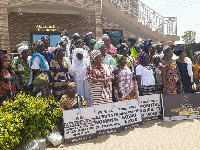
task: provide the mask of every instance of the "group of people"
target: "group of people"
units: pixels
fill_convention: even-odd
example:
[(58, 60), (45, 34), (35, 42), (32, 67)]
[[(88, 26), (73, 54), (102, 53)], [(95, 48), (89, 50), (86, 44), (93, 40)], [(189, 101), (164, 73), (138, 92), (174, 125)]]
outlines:
[[(163, 50), (162, 44), (153, 44), (151, 39), (145, 40), (142, 44), (138, 45), (137, 37), (131, 36), (127, 39), (123, 36), (119, 41), (119, 45), (115, 48), (112, 44), (108, 35), (103, 35), (100, 39), (96, 41), (92, 32), (86, 33), (82, 40), (79, 34), (75, 32), (70, 41), (66, 30), (61, 32), (61, 40), (57, 42), (55, 47), (50, 46), (49, 36), (45, 35), (39, 40), (34, 41), (32, 45), (33, 55), (30, 57), (30, 50), (28, 46), (22, 43), (17, 45), (17, 49), (20, 56), (10, 60), (5, 50), (0, 50), (0, 72), (1, 76), (0, 93), (0, 99), (1, 105), (4, 100), (12, 102), (12, 97), (21, 90), (29, 94), (36, 95), (39, 91), (43, 97), (53, 96), (60, 101), (61, 109), (71, 109), (80, 106), (91, 106), (100, 104), (120, 101), (134, 99), (139, 99), (139, 95), (162, 94), (192, 93), (196, 91), (200, 92), (200, 50), (195, 53), (195, 61), (194, 66), (190, 59), (186, 55), (185, 51), (181, 49), (174, 50), (172, 47), (168, 47)], [(33, 85), (34, 79), (38, 77), (41, 73), (45, 74), (48, 78), (48, 82), (40, 86)]]

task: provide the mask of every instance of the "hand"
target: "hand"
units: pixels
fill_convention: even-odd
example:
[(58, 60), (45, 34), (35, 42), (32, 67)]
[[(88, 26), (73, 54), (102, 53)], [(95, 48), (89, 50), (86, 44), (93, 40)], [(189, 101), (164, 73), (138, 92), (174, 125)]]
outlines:
[(120, 91), (118, 91), (118, 97), (121, 98), (122, 98), (122, 92)]

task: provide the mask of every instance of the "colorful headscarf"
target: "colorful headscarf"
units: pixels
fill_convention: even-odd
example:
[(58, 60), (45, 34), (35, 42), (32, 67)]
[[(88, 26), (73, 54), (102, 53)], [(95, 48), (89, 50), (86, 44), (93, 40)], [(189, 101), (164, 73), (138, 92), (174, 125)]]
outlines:
[(54, 51), (54, 56), (57, 57), (59, 53), (59, 52), (64, 51), (64, 48), (59, 45), (59, 46), (56, 47)]
[(98, 40), (94, 46), (94, 49), (99, 50), (100, 49), (103, 44), (104, 46), (104, 40), (103, 42), (100, 38), (99, 41)]
[(149, 56), (148, 57), (150, 56), (146, 53), (142, 52), (140, 55), (140, 60), (142, 63), (145, 58), (145, 57)]
[(28, 49), (30, 48), (26, 45), (22, 43), (21, 42), (22, 45), (18, 47), (18, 52), (20, 55), (21, 58), (23, 56), (21, 55), (23, 51)]
[(104, 36), (103, 34), (101, 38), (103, 41), (108, 40), (110, 39), (108, 35), (106, 34), (104, 34)]
[(47, 35), (43, 35), (41, 38), (41, 40), (42, 42), (45, 38), (49, 39), (51, 38)]
[(89, 32), (85, 34), (83, 38), (84, 43), (86, 43), (87, 38), (88, 39), (92, 39), (91, 38), (93, 34), (92, 32)]
[(118, 66), (119, 64), (119, 62), (123, 56), (124, 55), (117, 54), (116, 57), (116, 62)]
[(40, 40), (37, 40), (33, 42), (32, 46), (34, 51), (37, 51), (37, 47), (43, 44), (44, 43)]
[(101, 54), (100, 50), (94, 50), (91, 52), (91, 56), (94, 61), (96, 57)]
[(184, 53), (184, 49), (176, 49), (174, 52), (174, 53), (176, 56), (180, 56), (183, 51)]
[(124, 39), (125, 41), (126, 39), (126, 37), (121, 37), (119, 40), (120, 45)]
[(95, 43), (96, 45), (96, 40), (94, 39), (90, 39), (89, 42), (89, 46), (91, 43)]
[(196, 59), (200, 59), (200, 51), (196, 51), (198, 52), (195, 52), (195, 57)]
[(78, 33), (74, 33), (72, 37), (72, 42), (75, 42), (79, 37), (80, 39), (80, 35)]

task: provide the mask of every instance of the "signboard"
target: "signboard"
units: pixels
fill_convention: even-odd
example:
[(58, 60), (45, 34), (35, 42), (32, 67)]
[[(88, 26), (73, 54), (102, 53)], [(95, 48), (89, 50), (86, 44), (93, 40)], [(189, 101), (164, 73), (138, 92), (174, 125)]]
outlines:
[(140, 111), (139, 105), (137, 100), (135, 99), (131, 100), (121, 101), (118, 102), (119, 114), (121, 129), (122, 130), (128, 129), (131, 128), (136, 127), (142, 124), (142, 121)]
[(103, 104), (94, 106), (95, 110), (96, 120), (95, 118), (97, 134), (100, 135), (112, 133), (119, 132), (120, 130), (119, 113), (118, 107), (118, 103), (106, 103), (108, 104)]
[(59, 28), (59, 26), (53, 25), (38, 25), (35, 27), (39, 30), (37, 31), (47, 32), (51, 32), (49, 31), (53, 32), (57, 32)]
[(184, 94), (168, 95), (162, 95), (163, 103), (163, 117), (164, 121), (181, 120), (185, 119), (189, 119), (200, 118), (200, 93), (182, 93)]
[(71, 110), (67, 110), (63, 111), (64, 126), (64, 130), (65, 142), (66, 144), (87, 139), (96, 138), (96, 131), (95, 118), (94, 109), (93, 107), (89, 107), (87, 108), (82, 108)]
[(142, 119), (142, 121), (146, 121), (158, 119), (159, 114), (160, 116), (161, 106), (160, 99), (160, 94), (152, 94), (154, 95), (150, 95), (140, 96), (140, 111)]

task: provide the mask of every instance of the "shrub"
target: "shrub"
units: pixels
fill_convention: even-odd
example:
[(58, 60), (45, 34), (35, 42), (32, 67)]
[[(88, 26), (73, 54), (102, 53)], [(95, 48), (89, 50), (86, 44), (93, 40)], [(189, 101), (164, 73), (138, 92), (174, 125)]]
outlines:
[(40, 136), (46, 136), (49, 132), (52, 128), (53, 129), (55, 124), (62, 116), (59, 106), (59, 102), (55, 100), (53, 99), (55, 98), (36, 98), (32, 96), (28, 95), (23, 94), (25, 93), (19, 93), (15, 98), (13, 103), (5, 102), (4, 101), (4, 106), (0, 106), (0, 126), (1, 130), (0, 135), (0, 149), (3, 150), (7, 150), (16, 148), (17, 146), (30, 139), (33, 139)]

